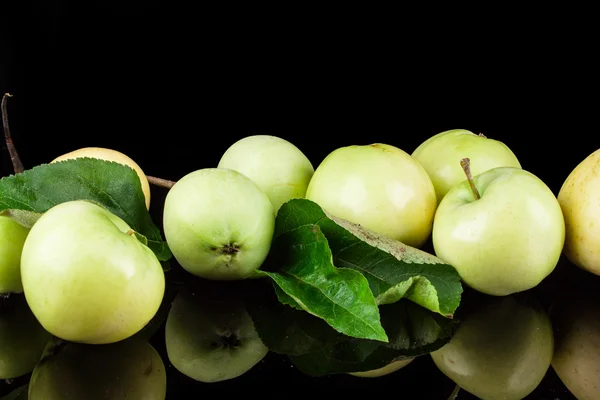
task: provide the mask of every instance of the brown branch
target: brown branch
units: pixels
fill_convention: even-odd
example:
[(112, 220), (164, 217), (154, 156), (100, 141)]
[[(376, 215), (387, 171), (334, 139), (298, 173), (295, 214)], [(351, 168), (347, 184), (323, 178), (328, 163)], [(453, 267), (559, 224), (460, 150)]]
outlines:
[(173, 187), (174, 186), (176, 182), (168, 180), (147, 175), (146, 177), (149, 183), (157, 186), (169, 189)]
[(21, 161), (15, 146), (12, 140), (11, 133), (9, 127), (8, 116), (6, 106), (7, 98), (14, 96), (9, 93), (5, 93), (2, 98), (0, 107), (1, 107), (2, 120), (6, 145), (10, 155), (13, 166), (14, 172), (16, 174), (24, 172), (24, 167)]

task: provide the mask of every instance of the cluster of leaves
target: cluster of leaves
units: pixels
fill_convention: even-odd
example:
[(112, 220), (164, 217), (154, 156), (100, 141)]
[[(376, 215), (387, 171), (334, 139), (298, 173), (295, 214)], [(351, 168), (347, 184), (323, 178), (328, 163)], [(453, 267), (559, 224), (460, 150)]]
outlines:
[[(278, 212), (271, 252), (264, 266), (253, 275), (271, 280), (279, 306), (283, 307), (280, 328), (284, 330), (288, 312), (295, 321), (303, 321), (302, 316), (310, 317), (310, 324), (326, 325), (335, 333), (316, 354), (310, 347), (301, 353), (296, 347), (289, 353), (299, 365), (317, 364), (331, 358), (321, 352), (334, 352), (355, 347), (357, 343), (379, 349), (388, 359), (400, 347), (408, 355), (424, 354), (440, 343), (439, 338), (448, 337), (444, 320), (451, 320), (460, 303), (462, 288), (459, 275), (454, 268), (431, 254), (375, 234), (357, 225), (331, 216), (315, 203), (306, 199), (294, 199), (283, 205)], [(166, 268), (173, 255), (146, 208), (139, 178), (133, 169), (118, 163), (88, 158), (80, 158), (40, 166), (0, 179), (0, 215), (6, 215), (29, 227), (45, 212), (55, 205), (72, 200), (83, 199), (97, 203), (123, 219), (136, 233), (138, 238), (149, 246)], [(412, 342), (409, 347), (403, 343), (416, 333), (407, 328), (407, 309), (411, 316), (419, 315), (421, 320), (419, 337), (430, 339)], [(290, 346), (278, 342), (264, 329), (261, 334), (274, 351), (286, 352)], [(387, 310), (393, 310), (403, 322), (392, 324), (384, 322)], [(303, 342), (297, 335), (292, 335), (293, 341)], [(325, 370), (337, 370), (341, 368), (324, 366)], [(411, 319), (410, 326), (419, 326)], [(363, 349), (356, 354), (368, 354)], [(429, 329), (429, 336), (421, 329)]]

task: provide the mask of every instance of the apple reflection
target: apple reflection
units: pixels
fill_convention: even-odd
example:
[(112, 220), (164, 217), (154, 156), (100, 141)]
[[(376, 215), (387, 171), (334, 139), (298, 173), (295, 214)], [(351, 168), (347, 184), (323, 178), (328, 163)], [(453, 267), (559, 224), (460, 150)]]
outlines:
[(47, 344), (52, 337), (39, 323), (28, 306), (24, 296), (20, 294), (12, 294), (9, 298), (1, 299), (0, 314), (0, 379), (12, 379), (31, 373), (40, 359)]
[(188, 282), (176, 296), (168, 315), (165, 328), (165, 339), (168, 358), (172, 365), (183, 374), (197, 381), (208, 383), (218, 382), (237, 378), (250, 370), (267, 355), (268, 349), (260, 339), (253, 322), (245, 306), (244, 293), (248, 285), (252, 286), (252, 281), (235, 281), (221, 282), (190, 278)]
[(487, 299), (485, 303), (472, 312), (465, 315), (450, 342), (438, 350), (431, 353), (432, 359), (442, 373), (452, 380), (464, 390), (484, 400), (519, 400), (525, 398), (538, 387), (549, 369), (553, 354), (554, 340), (552, 326), (548, 314), (525, 296), (511, 296)]
[(600, 301), (597, 294), (590, 291), (578, 291), (559, 296), (550, 313), (555, 331), (555, 351), (552, 363), (552, 367), (567, 389), (579, 400), (595, 400), (600, 398)]
[(166, 399), (166, 371), (163, 361), (155, 349), (146, 341), (135, 338), (131, 338), (123, 341), (110, 344), (94, 345), (65, 342), (57, 339), (52, 341), (47, 347), (42, 358), (34, 369), (29, 384), (29, 399), (61, 400), (130, 399), (161, 400)]

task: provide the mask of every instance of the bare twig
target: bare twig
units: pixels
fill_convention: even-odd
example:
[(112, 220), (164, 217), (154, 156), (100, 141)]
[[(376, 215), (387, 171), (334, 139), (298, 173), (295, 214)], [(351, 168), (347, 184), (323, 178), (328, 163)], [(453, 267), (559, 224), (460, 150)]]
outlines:
[(24, 168), (12, 139), (9, 127), (8, 116), (6, 106), (7, 98), (14, 96), (9, 93), (5, 93), (2, 98), (1, 103), (1, 108), (2, 120), (6, 145), (10, 155), (13, 166), (14, 172), (15, 174), (23, 172)]
[(146, 178), (147, 178), (149, 183), (158, 186), (169, 189), (173, 187), (174, 186), (176, 182), (168, 180), (147, 175)]

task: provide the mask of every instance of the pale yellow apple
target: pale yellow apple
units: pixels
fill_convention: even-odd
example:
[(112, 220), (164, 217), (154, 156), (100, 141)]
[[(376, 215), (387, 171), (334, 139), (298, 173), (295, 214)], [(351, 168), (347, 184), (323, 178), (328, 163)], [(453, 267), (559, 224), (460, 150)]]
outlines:
[(426, 171), (416, 160), (403, 150), (388, 144), (376, 143), (369, 145), (354, 145), (338, 148), (325, 157), (319, 165), (309, 183), (306, 194), (306, 199), (313, 201), (334, 216), (363, 226), (375, 232), (413, 247), (421, 247), (430, 236), (432, 229), (437, 202), (434, 186)]
[(557, 197), (562, 209), (566, 228), (564, 250), (564, 254), (571, 262), (579, 267), (596, 275), (600, 275), (600, 148), (587, 157), (573, 169), (564, 182)]
[(128, 166), (135, 170), (140, 179), (141, 185), (145, 198), (146, 208), (149, 209), (150, 205), (150, 186), (145, 174), (139, 165), (132, 159), (128, 156), (118, 151), (110, 149), (98, 147), (85, 147), (62, 155), (53, 160), (51, 163), (72, 159), (84, 157), (94, 158), (103, 160), (117, 162)]
[(464, 158), (469, 158), (472, 175), (474, 176), (496, 167), (508, 166), (521, 168), (520, 162), (510, 148), (501, 141), (489, 138), (482, 134), (478, 135), (465, 129), (454, 129), (439, 133), (427, 139), (415, 149), (412, 155), (425, 169), (431, 178), (434, 186), (439, 203), (450, 189), (466, 179), (464, 172), (459, 161)]
[(388, 375), (399, 370), (412, 362), (415, 359), (413, 358), (406, 359), (394, 361), (380, 368), (368, 371), (357, 372), (349, 373), (349, 374), (357, 377), (366, 378), (375, 378), (383, 376)]

